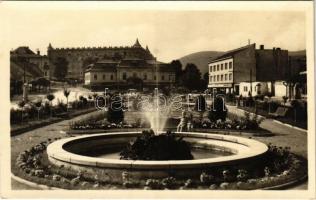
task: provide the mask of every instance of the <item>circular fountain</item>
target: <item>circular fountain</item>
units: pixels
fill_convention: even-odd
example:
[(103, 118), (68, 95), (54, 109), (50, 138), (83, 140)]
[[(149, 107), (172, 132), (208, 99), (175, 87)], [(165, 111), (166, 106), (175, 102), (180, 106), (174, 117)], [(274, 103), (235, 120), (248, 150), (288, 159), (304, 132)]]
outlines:
[[(191, 160), (146, 161), (142, 160), (120, 160), (117, 154), (124, 146), (141, 134), (141, 132), (121, 132), (117, 133), (110, 133), (98, 134), (74, 137), (59, 140), (49, 145), (47, 149), (48, 158), (54, 165), (66, 167), (91, 173), (101, 175), (99, 177), (110, 176), (111, 181), (121, 182), (121, 172), (128, 171), (134, 178), (163, 178), (171, 175), (177, 177), (191, 177), (198, 176), (202, 171), (211, 167), (222, 166), (230, 166), (255, 163), (268, 151), (268, 147), (264, 144), (255, 140), (233, 136), (204, 133), (188, 132), (176, 133), (176, 137), (183, 137), (185, 141), (189, 142), (191, 146), (193, 155), (197, 155), (196, 151), (205, 152), (209, 151), (214, 152), (210, 155), (203, 153), (205, 156), (198, 156)], [(97, 154), (94, 152), (103, 152)]]

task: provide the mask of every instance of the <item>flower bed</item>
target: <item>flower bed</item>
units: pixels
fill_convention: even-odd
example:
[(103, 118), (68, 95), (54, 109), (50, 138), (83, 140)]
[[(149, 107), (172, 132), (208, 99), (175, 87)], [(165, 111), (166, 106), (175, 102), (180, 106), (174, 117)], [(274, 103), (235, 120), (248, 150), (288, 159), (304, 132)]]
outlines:
[[(213, 167), (201, 173), (199, 177), (188, 179), (182, 179), (171, 176), (160, 179), (154, 179), (136, 180), (127, 172), (123, 172), (121, 176), (123, 183), (121, 184), (115, 182), (111, 182), (111, 174), (106, 174), (102, 177), (82, 171), (76, 171), (75, 169), (67, 168), (63, 166), (57, 167), (50, 165), (47, 159), (46, 146), (54, 140), (49, 139), (33, 147), (26, 151), (20, 153), (16, 160), (12, 162), (14, 174), (30, 181), (54, 187), (58, 187), (68, 189), (137, 189), (141, 188), (146, 189), (212, 189), (210, 190), (218, 189), (222, 190), (233, 189), (239, 189), (243, 190), (268, 188), (286, 184), (300, 179), (307, 176), (307, 165), (306, 160), (290, 152), (290, 147), (283, 148), (269, 145), (269, 150), (265, 158), (258, 167), (241, 166), (227, 167)], [(61, 138), (55, 138), (56, 141)]]

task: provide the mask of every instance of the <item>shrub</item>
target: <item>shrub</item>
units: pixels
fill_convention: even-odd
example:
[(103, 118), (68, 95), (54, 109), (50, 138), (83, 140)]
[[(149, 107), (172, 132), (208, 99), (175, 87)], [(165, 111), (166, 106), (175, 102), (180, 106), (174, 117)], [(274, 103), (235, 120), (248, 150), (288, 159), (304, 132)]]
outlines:
[(242, 129), (251, 129), (255, 130), (258, 129), (260, 124), (263, 120), (263, 118), (258, 118), (258, 115), (256, 114), (252, 114), (252, 117), (251, 114), (248, 112), (244, 112), (244, 116), (241, 120), (241, 121), (240, 125), (244, 128)]
[(115, 97), (110, 98), (110, 102), (109, 107), (107, 114), (107, 120), (111, 123), (115, 123), (117, 124), (123, 122), (124, 118), (123, 105), (122, 99), (118, 96), (113, 96)]
[(224, 100), (220, 97), (216, 97), (211, 107), (211, 111), (209, 111), (208, 117), (210, 120), (210, 121), (214, 122), (218, 120), (220, 120), (225, 121), (227, 114), (227, 108), (226, 108)]
[(138, 136), (135, 141), (130, 143), (121, 151), (120, 155), (120, 159), (129, 160), (190, 160), (194, 158), (191, 153), (191, 149), (188, 143), (181, 138), (176, 138), (174, 134), (170, 132), (163, 134), (158, 135), (154, 135), (154, 133), (151, 129), (150, 131), (143, 131), (142, 135)]
[(195, 105), (194, 109), (197, 111), (202, 112), (206, 110), (206, 105), (207, 107), (205, 97), (201, 95), (200, 95), (196, 98)]

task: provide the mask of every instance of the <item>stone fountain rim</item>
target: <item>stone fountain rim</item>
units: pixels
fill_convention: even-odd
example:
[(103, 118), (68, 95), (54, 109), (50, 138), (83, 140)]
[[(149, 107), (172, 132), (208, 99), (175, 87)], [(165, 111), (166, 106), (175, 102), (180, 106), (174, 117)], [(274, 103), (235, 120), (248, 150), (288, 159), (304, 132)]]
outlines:
[[(124, 160), (100, 158), (85, 156), (66, 151), (63, 146), (71, 142), (75, 142), (76, 140), (93, 138), (98, 137), (125, 136), (130, 136), (140, 134), (142, 132), (113, 132), (115, 133), (92, 134), (67, 138), (56, 141), (50, 144), (47, 148), (47, 153), (50, 160), (60, 161), (64, 163), (105, 168), (146, 169), (160, 169), (206, 167), (225, 165), (231, 165), (241, 161), (257, 158), (264, 155), (268, 151), (268, 147), (263, 143), (256, 140), (236, 136), (213, 134), (207, 133), (189, 132), (175, 133), (179, 136), (201, 138), (202, 144), (206, 145), (215, 140), (218, 141), (229, 144), (240, 145), (241, 148), (248, 148), (248, 150), (241, 153), (221, 157), (201, 159), (192, 160), (166, 161), (152, 161), (130, 160)], [(223, 146), (230, 149), (226, 145)]]

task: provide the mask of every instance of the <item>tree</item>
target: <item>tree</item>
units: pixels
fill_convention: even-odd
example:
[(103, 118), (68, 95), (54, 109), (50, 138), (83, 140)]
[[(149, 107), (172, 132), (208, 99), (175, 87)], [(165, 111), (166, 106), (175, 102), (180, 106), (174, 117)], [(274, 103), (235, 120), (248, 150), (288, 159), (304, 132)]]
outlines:
[(206, 82), (207, 84), (209, 81), (209, 73), (207, 71), (205, 74), (204, 72), (203, 78)]
[(56, 61), (54, 63), (55, 66), (54, 75), (57, 79), (64, 80), (67, 74), (68, 70), (68, 66), (69, 62), (65, 59), (67, 58), (61, 57), (57, 57)]
[(50, 115), (52, 118), (52, 102), (55, 98), (56, 97), (52, 94), (49, 94), (45, 97), (49, 100), (50, 104)]
[(181, 77), (180, 84), (187, 88), (191, 90), (200, 90), (201, 88), (201, 73), (200, 71), (195, 64), (189, 63), (188, 63), (185, 68)]
[(38, 112), (38, 121), (40, 118), (40, 111), (42, 104), (42, 100), (40, 99), (36, 101), (35, 104), (36, 107)]
[(70, 94), (70, 90), (68, 90), (65, 88), (63, 92), (63, 93), (66, 98), (66, 109), (68, 113), (68, 98)]
[(182, 63), (178, 60), (173, 60), (170, 64), (175, 70), (175, 81), (178, 85), (181, 76), (183, 72), (182, 67)]
[(211, 106), (211, 111), (209, 111), (209, 113), (208, 117), (210, 120), (211, 121), (215, 122), (220, 119), (221, 121), (225, 121), (226, 120), (227, 112), (227, 108), (226, 108), (224, 99), (220, 97), (216, 97), (214, 100), (213, 104)]
[(123, 105), (122, 98), (119, 96), (115, 95), (109, 98), (109, 106), (108, 110), (107, 117), (108, 122), (112, 123), (116, 123), (117, 124), (123, 122), (124, 118)]
[(18, 105), (21, 109), (21, 123), (23, 123), (23, 114), (25, 103), (26, 105), (25, 100), (24, 102), (23, 100), (19, 102)]

